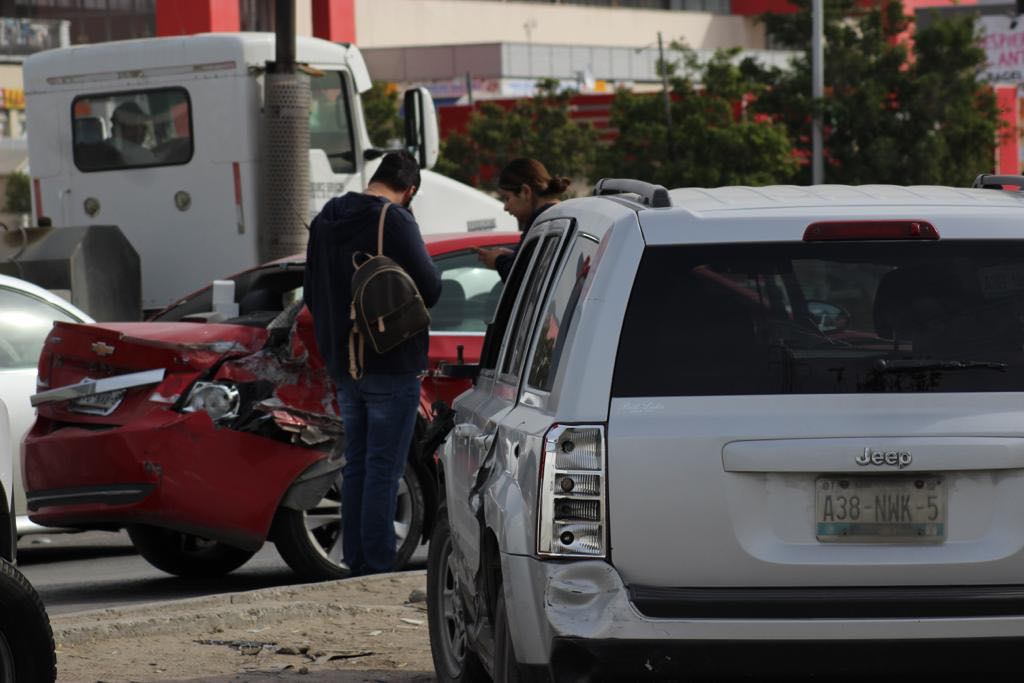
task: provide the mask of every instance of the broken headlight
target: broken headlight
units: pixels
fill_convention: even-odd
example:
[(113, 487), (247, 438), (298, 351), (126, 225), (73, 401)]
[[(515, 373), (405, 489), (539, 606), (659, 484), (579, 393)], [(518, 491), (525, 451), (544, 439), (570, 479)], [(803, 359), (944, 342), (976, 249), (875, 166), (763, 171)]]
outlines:
[(201, 411), (206, 412), (213, 421), (218, 422), (232, 419), (238, 416), (240, 397), (238, 389), (233, 384), (208, 382), (195, 382), (182, 408), (183, 412), (194, 412)]

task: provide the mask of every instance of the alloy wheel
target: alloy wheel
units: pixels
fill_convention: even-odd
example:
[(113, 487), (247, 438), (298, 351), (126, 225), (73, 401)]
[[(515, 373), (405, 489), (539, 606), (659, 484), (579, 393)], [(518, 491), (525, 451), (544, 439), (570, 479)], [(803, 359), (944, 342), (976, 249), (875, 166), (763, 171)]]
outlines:
[(446, 538), (442, 552), (444, 571), (437, 579), (437, 588), (441, 596), (441, 614), (442, 622), (440, 647), (447, 670), (454, 676), (458, 675), (465, 665), (468, 648), (467, 632), (462, 601), (459, 594), (452, 552), (452, 543), (450, 535)]
[[(342, 553), (341, 497), (340, 493), (341, 479), (340, 474), (337, 481), (316, 506), (303, 512), (306, 531), (313, 547), (331, 563), (337, 566), (343, 566)], [(397, 505), (394, 526), (396, 538), (396, 548), (401, 548), (408, 535), (413, 518), (413, 501), (404, 477), (399, 484)]]

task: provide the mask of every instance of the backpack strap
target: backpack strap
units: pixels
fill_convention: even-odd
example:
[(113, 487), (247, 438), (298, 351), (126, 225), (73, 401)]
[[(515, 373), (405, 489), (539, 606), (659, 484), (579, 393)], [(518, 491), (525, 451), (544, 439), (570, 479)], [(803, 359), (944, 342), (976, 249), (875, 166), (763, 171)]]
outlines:
[(385, 200), (385, 203), (380, 213), (378, 229), (378, 247), (377, 256), (383, 256), (383, 251), (384, 229), (386, 213), (391, 204), (389, 201)]

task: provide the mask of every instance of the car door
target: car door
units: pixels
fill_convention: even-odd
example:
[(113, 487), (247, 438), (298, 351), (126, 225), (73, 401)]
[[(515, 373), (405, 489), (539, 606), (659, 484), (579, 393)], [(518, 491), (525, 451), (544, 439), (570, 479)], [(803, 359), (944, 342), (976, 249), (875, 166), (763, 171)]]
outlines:
[[(518, 388), (529, 345), (530, 335), (567, 223), (556, 219), (533, 228), (514, 265), (496, 315), (487, 336), (481, 358), (481, 371), (476, 387), (455, 402), (455, 426), (452, 439), (451, 462), (446, 464), (447, 490), (449, 497), (449, 514), (456, 546), (466, 560), (465, 567), (476, 567), (479, 561), (480, 529), (478, 514), (482, 501), (481, 485), (486, 481), (492, 461), (492, 448), (503, 418), (515, 405)], [(494, 348), (499, 338), (502, 344)]]

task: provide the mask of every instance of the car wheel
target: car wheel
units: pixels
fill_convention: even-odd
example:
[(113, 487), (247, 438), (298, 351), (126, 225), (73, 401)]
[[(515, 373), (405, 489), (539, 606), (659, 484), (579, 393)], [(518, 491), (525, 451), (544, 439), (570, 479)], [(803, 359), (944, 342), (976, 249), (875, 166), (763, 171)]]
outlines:
[(134, 525), (127, 528), (129, 537), (141, 556), (156, 568), (173, 575), (190, 578), (205, 578), (222, 576), (244, 565), (255, 553), (219, 542), (184, 533), (152, 526)]
[(54, 642), (51, 627), (44, 607), (33, 587), (15, 567), (4, 560), (0, 560), (0, 683), (51, 683), (56, 680), (56, 659)]
[(429, 545), (427, 579), (428, 624), (432, 656), (438, 680), (444, 683), (471, 683), (490, 680), (475, 653), (470, 647), (463, 603), (457, 584), (457, 578), (452, 550), (452, 540), (446, 508), (443, 504), (439, 510)]
[[(281, 556), (291, 569), (303, 578), (312, 581), (332, 580), (349, 576), (349, 568), (342, 563), (341, 486), (341, 475), (317, 505), (308, 510), (301, 511), (280, 507), (271, 534)], [(397, 546), (395, 567), (401, 568), (406, 565), (420, 543), (424, 521), (424, 497), (422, 487), (413, 467), (407, 463), (403, 477), (399, 484), (398, 498), (394, 525)]]

